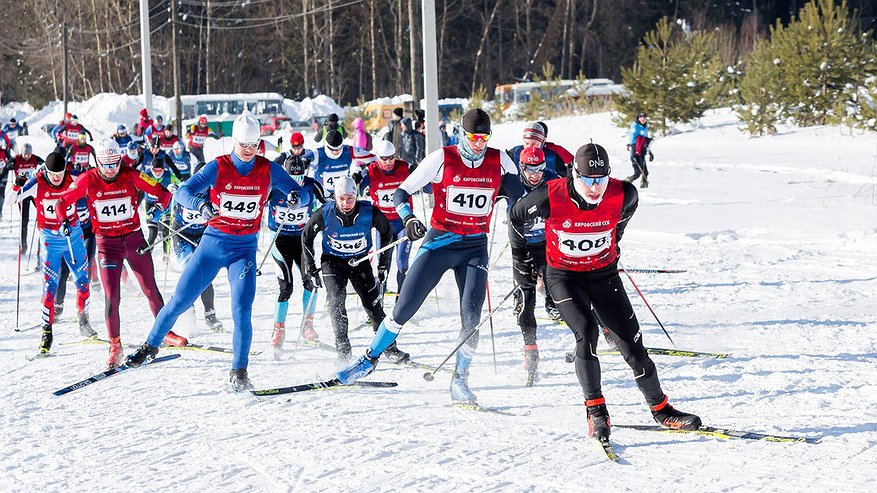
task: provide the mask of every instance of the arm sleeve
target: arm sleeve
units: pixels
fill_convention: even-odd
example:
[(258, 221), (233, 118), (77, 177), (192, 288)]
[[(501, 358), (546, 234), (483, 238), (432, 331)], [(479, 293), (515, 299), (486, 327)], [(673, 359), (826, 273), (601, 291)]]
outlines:
[(278, 190), (286, 196), (292, 191), (296, 191), (300, 198), (300, 205), (304, 206), (310, 203), (310, 195), (285, 171), (281, 165), (272, 162), (270, 170), (271, 174), (271, 188)]
[(199, 210), (202, 205), (209, 200), (199, 195), (210, 188), (216, 182), (218, 167), (215, 159), (204, 166), (178, 189), (176, 196), (176, 201), (184, 207), (193, 210)]
[[(372, 223), (374, 228), (378, 231), (380, 238), (380, 243), (382, 247), (388, 245), (393, 242), (393, 233), (391, 225), (389, 221), (381, 211), (374, 207), (373, 210), (373, 219)], [(389, 270), (392, 257), (393, 248), (386, 250), (379, 255), (378, 268)]]
[(172, 174), (180, 181), (182, 177), (180, 170), (169, 156), (165, 154), (163, 159), (164, 161), (164, 165), (171, 170)]
[(615, 243), (617, 247), (622, 237), (629, 220), (635, 212), (638, 206), (638, 192), (636, 186), (629, 182), (623, 182), (623, 191), (624, 197), (621, 212), (621, 218), (616, 227)]
[(15, 198), (15, 203), (19, 203), (27, 198), (36, 198), (37, 184), (37, 176), (32, 176), (22, 187), (17, 194)]
[(526, 245), (524, 235), (537, 217), (547, 219), (550, 214), (550, 203), (548, 197), (548, 187), (542, 187), (530, 193), (515, 203), (509, 213), (509, 235), (512, 248), (522, 248)]
[(86, 172), (77, 177), (75, 181), (70, 186), (59, 198), (59, 203), (56, 209), (59, 216), (62, 220), (67, 220), (66, 213), (67, 208), (70, 204), (74, 204), (79, 200), (85, 197), (87, 190), (86, 181), (89, 174), (90, 173)]
[[(130, 171), (136, 173), (134, 180), (135, 185), (138, 190), (142, 190), (155, 196), (156, 196), (163, 209), (167, 210), (172, 199), (173, 199), (173, 195), (163, 186), (154, 180), (149, 178), (145, 173), (132, 170)], [(123, 168), (124, 171), (131, 168)]]
[(322, 207), (314, 212), (306, 224), (301, 236), (302, 240), (302, 244), (303, 258), (305, 267), (316, 264), (314, 257), (314, 250), (313, 246), (316, 235), (324, 229), (324, 221), (322, 211)]

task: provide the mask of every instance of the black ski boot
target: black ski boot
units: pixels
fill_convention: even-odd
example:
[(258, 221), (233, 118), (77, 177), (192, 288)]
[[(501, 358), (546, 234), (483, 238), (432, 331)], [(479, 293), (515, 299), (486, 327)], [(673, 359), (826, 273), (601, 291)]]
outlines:
[(246, 368), (242, 368), (240, 369), (234, 369), (230, 370), (230, 383), (231, 387), (234, 392), (242, 392), (247, 390), (254, 389), (253, 385), (248, 377), (248, 372)]
[(673, 406), (669, 405), (666, 395), (662, 403), (652, 408), (652, 414), (655, 421), (662, 425), (672, 429), (687, 430), (698, 430), (702, 424), (701, 419), (696, 415), (676, 410)]
[(136, 350), (127, 357), (126, 362), (128, 366), (136, 368), (147, 362), (153, 360), (158, 353), (159, 349), (156, 347), (151, 346), (147, 343), (144, 343), (141, 347)]
[(48, 329), (44, 326), (41, 339), (40, 348), (40, 355), (48, 354), (51, 348), (53, 340), (53, 334), (52, 329), (49, 325)]
[(96, 338), (97, 334), (91, 326), (89, 321), (89, 317), (87, 313), (83, 312), (78, 314), (79, 329), (82, 336), (88, 338)]
[(384, 355), (387, 359), (396, 364), (404, 364), (410, 361), (410, 354), (399, 349), (395, 341), (385, 350)]
[(640, 188), (643, 189), (644, 189), (648, 188), (649, 184), (648, 180), (646, 175), (643, 175), (641, 182)]
[(605, 404), (605, 398), (601, 397), (597, 399), (586, 400), (588, 424), (588, 436), (595, 439), (608, 438), (611, 432), (610, 428), (611, 426), (609, 414)]
[(54, 313), (55, 321), (57, 321), (59, 317), (63, 314), (64, 308), (64, 307), (63, 303), (59, 304), (55, 304), (54, 306), (55, 310)]
[(214, 332), (223, 332), (223, 324), (217, 319), (215, 309), (205, 311), (204, 319), (209, 331)]
[(352, 357), (352, 349), (349, 340), (348, 341), (339, 343), (336, 347), (336, 366), (339, 368), (343, 368), (350, 364)]

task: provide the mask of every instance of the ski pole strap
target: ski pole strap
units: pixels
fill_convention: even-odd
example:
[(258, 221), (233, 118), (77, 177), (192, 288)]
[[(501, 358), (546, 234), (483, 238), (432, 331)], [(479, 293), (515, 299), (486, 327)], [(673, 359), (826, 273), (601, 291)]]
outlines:
[(360, 258), (355, 259), (351, 259), (348, 263), (350, 266), (354, 267), (364, 262), (368, 261), (372, 258), (384, 252), (385, 251), (393, 248), (405, 241), (409, 241), (406, 236), (391, 243)]

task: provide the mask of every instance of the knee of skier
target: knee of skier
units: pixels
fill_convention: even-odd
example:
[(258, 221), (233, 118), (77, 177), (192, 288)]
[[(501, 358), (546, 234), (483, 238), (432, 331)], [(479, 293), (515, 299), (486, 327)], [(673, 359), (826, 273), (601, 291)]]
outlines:
[(293, 289), (293, 284), (282, 279), (278, 279), (279, 287), (279, 291), (278, 302), (284, 302), (289, 300), (291, 296)]

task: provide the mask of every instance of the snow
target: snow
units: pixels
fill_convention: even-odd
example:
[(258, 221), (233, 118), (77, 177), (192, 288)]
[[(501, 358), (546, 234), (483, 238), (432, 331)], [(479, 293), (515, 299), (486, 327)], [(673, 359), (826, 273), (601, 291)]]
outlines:
[[(508, 304), (498, 310), (495, 326), (498, 369), (493, 369), (489, 331), (486, 324), (469, 382), (483, 404), (531, 415), (516, 418), (450, 409), (447, 372), (428, 384), (419, 372), (383, 362), (370, 380), (398, 381), (397, 389), (320, 391), (259, 399), (226, 390), (230, 355), (187, 351), (178, 360), (129, 372), (59, 398), (50, 393), (100, 370), (108, 357), (105, 346), (63, 344), (81, 339), (74, 324), (72, 285), (62, 323), (55, 328), (55, 358), (25, 362), (38, 346), (39, 330), (13, 333), (16, 307), (16, 215), (7, 201), (0, 229), (0, 345), (0, 372), (8, 383), (0, 389), (0, 491), (92, 491), (124, 488), (139, 491), (620, 491), (872, 491), (877, 461), (877, 318), (875, 133), (852, 135), (840, 127), (781, 128), (776, 136), (748, 138), (730, 109), (710, 113), (696, 125), (655, 141), (649, 188), (641, 191), (639, 208), (622, 241), (622, 262), (629, 267), (687, 268), (686, 274), (632, 276), (681, 349), (732, 353), (724, 361), (654, 356), (664, 389), (676, 407), (701, 415), (708, 424), (768, 433), (823, 436), (819, 445), (706, 438), (615, 429), (612, 436), (624, 462), (611, 464), (587, 439), (581, 390), (564, 355), (575, 343), (567, 328), (540, 321), (541, 378), (534, 388), (525, 388), (520, 332)], [(272, 361), (270, 341), (277, 284), (268, 267), (258, 282), (253, 350), (266, 352), (250, 359), (250, 374), (258, 388), (297, 384), (330, 377), (335, 369), (333, 354), (303, 347), (294, 360)], [(436, 365), (454, 348), (459, 324), (454, 279), (447, 276), (402, 333), (398, 344), (418, 361)], [(592, 139), (608, 148), (615, 178), (630, 174), (625, 135), (605, 113), (548, 121), (549, 139), (573, 150)], [(619, 356), (603, 356), (603, 386), (613, 423), (648, 424), (651, 418), (627, 366)], [(140, 344), (151, 327), (152, 317), (139, 290), (133, 284), (122, 289), (123, 342)], [(39, 320), (39, 277), (30, 273), (21, 277), (21, 320), (28, 323)], [(625, 279), (648, 346), (671, 347), (657, 324)], [(231, 347), (231, 334), (205, 334), (198, 301), (199, 322), (182, 317), (176, 329), (196, 342)], [(511, 287), (511, 261), (507, 250), (491, 276), (494, 308)], [(525, 122), (497, 125), (490, 145), (507, 149), (519, 141)], [(218, 315), (231, 327), (228, 281), (222, 275), (216, 281)], [(90, 309), (94, 327), (102, 333), (104, 301), (96, 291)], [(323, 340), (333, 342), (321, 294), (316, 326)], [(355, 354), (360, 355), (372, 337), (368, 329), (351, 333)], [(352, 296), (347, 303), (353, 328), (365, 318)], [(297, 326), (302, 308), (291, 303), (288, 326)], [(171, 269), (164, 294), (168, 298), (179, 274)], [(159, 287), (165, 283), (160, 253), (155, 254)], [(502, 226), (495, 238), (495, 256), (506, 242)], [(221, 142), (208, 140), (208, 156), (223, 151)], [(298, 279), (292, 300), (301, 299)]]

